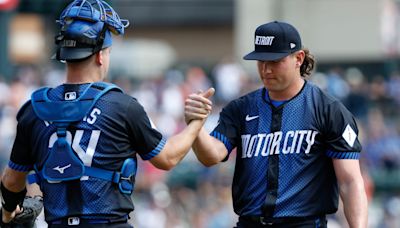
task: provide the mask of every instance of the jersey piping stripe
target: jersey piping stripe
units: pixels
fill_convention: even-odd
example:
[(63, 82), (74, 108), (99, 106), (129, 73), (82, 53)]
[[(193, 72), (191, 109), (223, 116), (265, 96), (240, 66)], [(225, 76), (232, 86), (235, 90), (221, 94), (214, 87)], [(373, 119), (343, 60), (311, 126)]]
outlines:
[(141, 154), (141, 156), (143, 160), (148, 160), (159, 154), (161, 150), (162, 150), (166, 143), (166, 139), (162, 138), (156, 148), (154, 149), (149, 153), (142, 156)]
[(331, 151), (327, 151), (326, 154), (329, 157), (339, 159), (359, 159), (360, 155), (360, 153), (358, 152), (341, 152)]
[[(278, 194), (279, 178), (279, 154), (269, 155), (268, 160), (267, 183), (267, 193), (263, 208), (263, 212), (265, 217), (269, 218), (273, 217), (275, 209)], [(272, 108), (271, 133), (276, 132), (281, 130), (282, 122), (282, 117), (283, 109), (281, 108), (275, 109), (277, 108)]]
[(229, 141), (227, 137), (226, 137), (222, 134), (216, 131), (212, 131), (210, 135), (216, 138), (222, 142), (223, 142), (223, 143), (227, 149), (229, 153), (231, 152), (233, 148), (231, 143)]
[(32, 170), (33, 166), (31, 165), (21, 165), (14, 163), (11, 161), (9, 161), (8, 165), (11, 169), (22, 172), (27, 172), (31, 170)]

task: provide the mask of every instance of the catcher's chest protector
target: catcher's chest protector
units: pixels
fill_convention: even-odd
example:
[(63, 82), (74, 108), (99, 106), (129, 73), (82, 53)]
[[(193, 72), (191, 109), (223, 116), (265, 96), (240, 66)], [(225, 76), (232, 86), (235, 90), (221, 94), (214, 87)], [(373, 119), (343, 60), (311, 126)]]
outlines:
[(32, 98), (32, 102), (33, 108), (36, 114), (40, 119), (51, 122), (57, 126), (57, 139), (51, 150), (42, 170), (42, 177), (49, 181), (67, 181), (81, 178), (83, 176), (85, 168), (81, 160), (76, 156), (66, 138), (67, 127), (73, 122), (81, 121), (89, 112), (100, 97), (111, 89), (116, 89), (119, 88), (111, 84), (101, 83), (93, 83), (88, 87), (78, 99), (71, 101), (53, 101), (48, 98), (47, 94), (50, 88), (43, 88), (33, 93)]
[(48, 98), (48, 92), (51, 88), (43, 88), (36, 91), (32, 94), (32, 103), (33, 109), (38, 117), (42, 120), (50, 122), (57, 127), (57, 139), (50, 151), (41, 171), (37, 170), (35, 177), (30, 177), (32, 183), (44, 179), (50, 182), (56, 182), (74, 180), (79, 179), (83, 176), (92, 176), (116, 183), (118, 184), (121, 192), (129, 194), (132, 192), (133, 186), (129, 178), (136, 173), (137, 165), (133, 158), (126, 159), (122, 167), (121, 172), (115, 172), (98, 168), (85, 166), (73, 150), (70, 143), (67, 140), (67, 128), (71, 123), (81, 121), (93, 108), (98, 99), (110, 90), (116, 90), (122, 92), (120, 88), (112, 84), (101, 82), (97, 82), (89, 85), (79, 98), (71, 101), (53, 101)]

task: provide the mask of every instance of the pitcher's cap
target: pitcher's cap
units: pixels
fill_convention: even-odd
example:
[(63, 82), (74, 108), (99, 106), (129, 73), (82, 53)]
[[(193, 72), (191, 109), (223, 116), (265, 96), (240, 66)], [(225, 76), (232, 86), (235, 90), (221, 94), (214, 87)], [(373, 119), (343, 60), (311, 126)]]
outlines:
[(256, 29), (255, 34), (254, 42), (255, 46), (255, 50), (248, 54), (243, 57), (246, 60), (252, 60), (271, 61), (278, 60), (287, 56), (301, 49), (302, 45), (300, 35), (296, 28), (285, 22), (281, 22), (275, 21), (261, 25)]

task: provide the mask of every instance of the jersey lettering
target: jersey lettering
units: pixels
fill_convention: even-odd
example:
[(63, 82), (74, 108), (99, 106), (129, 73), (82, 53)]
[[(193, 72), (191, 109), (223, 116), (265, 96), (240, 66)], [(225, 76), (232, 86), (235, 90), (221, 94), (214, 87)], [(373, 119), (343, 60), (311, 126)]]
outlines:
[(94, 124), (97, 119), (97, 115), (98, 117), (101, 113), (101, 110), (97, 108), (94, 108), (89, 115), (89, 116), (84, 118), (83, 120), (90, 124)]
[[(261, 151), (261, 155), (264, 156), (268, 156), (269, 150), (270, 147), (273, 139), (274, 134), (270, 133), (272, 134), (267, 134), (265, 138), (266, 138), (265, 141), (264, 145)], [(261, 141), (260, 143), (262, 143)]]
[[(101, 110), (97, 108), (94, 108), (90, 113), (88, 117), (86, 115), (83, 119), (83, 121), (84, 121), (92, 125), (96, 122), (98, 116), (101, 114)], [(44, 124), (45, 124), (47, 128), (49, 126), (53, 123), (50, 121), (45, 121), (44, 119)]]
[(258, 156), (258, 155), (260, 151), (260, 149), (262, 145), (263, 139), (266, 135), (264, 134), (258, 134), (259, 141), (258, 139), (258, 141), (256, 150), (254, 156)]
[[(255, 157), (259, 155), (266, 156), (283, 153), (284, 155), (296, 153), (297, 154), (301, 152), (307, 154), (310, 152), (311, 148), (315, 141), (315, 138), (318, 133), (317, 131), (307, 130), (297, 130), (295, 131), (288, 131), (284, 136), (282, 131), (279, 131), (267, 134), (266, 133), (254, 135), (247, 134), (241, 136), (242, 142), (242, 154), (241, 158), (248, 158)], [(305, 146), (303, 151), (300, 150), (305, 142)]]
[(279, 131), (277, 132), (272, 133), (274, 134), (273, 140), (270, 151), (270, 155), (277, 154), (279, 154), (280, 150), (280, 143), (282, 136), (282, 132)]
[[(82, 137), (84, 133), (84, 130), (76, 130), (74, 137), (72, 137), (71, 131), (67, 131), (66, 138), (67, 142), (71, 145), (72, 148), (77, 154), (85, 166), (86, 166), (90, 167), (92, 163), (95, 150), (97, 146), (100, 135), (100, 130), (95, 130), (91, 131), (91, 133), (88, 145), (86, 151), (80, 145)], [(55, 131), (51, 136), (49, 140), (49, 148), (52, 148), (58, 137)], [(81, 180), (87, 180), (89, 176), (83, 176), (82, 175)]]

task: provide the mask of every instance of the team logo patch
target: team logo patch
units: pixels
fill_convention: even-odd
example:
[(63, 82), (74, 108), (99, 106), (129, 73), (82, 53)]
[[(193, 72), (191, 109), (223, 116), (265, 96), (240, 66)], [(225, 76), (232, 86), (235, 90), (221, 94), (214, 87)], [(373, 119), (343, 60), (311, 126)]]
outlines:
[(69, 168), (70, 166), (71, 168), (71, 164), (61, 167), (59, 166), (53, 168), (53, 170), (55, 170), (59, 172), (60, 174), (64, 174), (65, 169)]
[(74, 40), (63, 40), (62, 42), (62, 46), (65, 47), (76, 47), (76, 41)]
[(255, 39), (255, 43), (256, 45), (271, 46), (273, 41), (275, 37), (273, 36), (256, 36)]
[(357, 135), (354, 130), (349, 126), (351, 125), (347, 125), (342, 135), (342, 136), (351, 148), (352, 147), (353, 147), (355, 141), (357, 137)]
[(258, 115), (256, 116), (252, 116), (246, 115), (245, 119), (246, 121), (250, 121), (255, 119), (259, 117)]
[(66, 93), (65, 94), (65, 100), (75, 100), (77, 96), (76, 97), (76, 92), (68, 92)]

